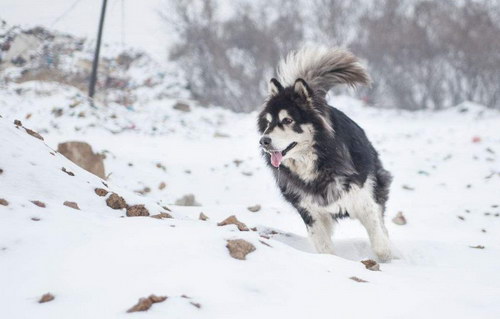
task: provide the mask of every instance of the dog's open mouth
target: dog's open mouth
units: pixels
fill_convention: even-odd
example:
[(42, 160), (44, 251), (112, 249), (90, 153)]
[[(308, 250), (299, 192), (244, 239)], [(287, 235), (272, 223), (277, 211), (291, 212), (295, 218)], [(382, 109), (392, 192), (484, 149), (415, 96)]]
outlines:
[(269, 151), (271, 158), (271, 163), (274, 167), (278, 168), (280, 165), (282, 161), (284, 156), (292, 149), (297, 145), (297, 142), (292, 142), (291, 144), (282, 151)]

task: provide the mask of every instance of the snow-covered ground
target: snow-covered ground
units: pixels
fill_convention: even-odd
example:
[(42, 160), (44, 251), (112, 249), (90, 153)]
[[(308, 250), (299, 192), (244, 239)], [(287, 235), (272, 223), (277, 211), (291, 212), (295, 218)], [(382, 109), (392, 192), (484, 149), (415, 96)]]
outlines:
[[(273, 181), (259, 154), (254, 114), (236, 114), (217, 108), (208, 109), (192, 105), (189, 113), (171, 108), (177, 100), (151, 100), (141, 107), (129, 109), (116, 105), (91, 107), (70, 88), (36, 82), (10, 84), (0, 95), (0, 197), (9, 203), (0, 207), (0, 318), (264, 318), (334, 317), (343, 318), (498, 318), (500, 314), (500, 138), (498, 132), (500, 114), (471, 103), (437, 113), (412, 113), (366, 108), (358, 101), (345, 97), (332, 97), (331, 101), (364, 127), (386, 166), (395, 176), (387, 211), (386, 221), (397, 258), (390, 263), (381, 264), (381, 271), (368, 271), (360, 261), (373, 258), (365, 231), (356, 221), (342, 220), (334, 237), (336, 255), (315, 254), (307, 241), (305, 228), (298, 214), (280, 198)], [(59, 143), (70, 140), (87, 141), (97, 151), (106, 154), (107, 187), (99, 178), (84, 171), (54, 151)], [(94, 188), (103, 188), (123, 196), (129, 205), (144, 204), (152, 216), (170, 209), (173, 218), (125, 217), (125, 210), (112, 210)], [(243, 260), (233, 259), (225, 246), (229, 239), (245, 239), (257, 248)], [(154, 304), (148, 312), (130, 314), (126, 312), (141, 298), (151, 294), (169, 297), (166, 301)], [(254, 230), (240, 232), (236, 226), (216, 226), (231, 214)], [(202, 206), (183, 207), (174, 205), (176, 200), (191, 192)], [(44, 142), (29, 135), (23, 127), (14, 125), (14, 119), (22, 120), (24, 126), (42, 133)], [(391, 220), (400, 210), (406, 217), (407, 225), (396, 225)], [(37, 303), (47, 291), (56, 297), (52, 302)], [(64, 201), (77, 202), (80, 211), (63, 205)], [(257, 212), (250, 212), (247, 207), (258, 204), (263, 208)], [(197, 219), (201, 212), (210, 217), (206, 222)], [(46, 207), (38, 207), (30, 201), (42, 201)], [(352, 281), (353, 275), (368, 282)]]

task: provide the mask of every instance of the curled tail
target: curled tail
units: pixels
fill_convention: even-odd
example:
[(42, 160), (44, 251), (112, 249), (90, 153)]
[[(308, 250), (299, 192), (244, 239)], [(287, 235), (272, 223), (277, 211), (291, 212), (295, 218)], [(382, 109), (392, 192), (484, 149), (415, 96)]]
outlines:
[(277, 73), (279, 81), (285, 86), (293, 85), (296, 80), (300, 78), (306, 81), (316, 94), (324, 97), (331, 88), (339, 84), (346, 84), (354, 88), (358, 84), (370, 85), (371, 80), (365, 69), (359, 62), (357, 57), (347, 50), (339, 48), (311, 47), (305, 47), (298, 51), (294, 51), (288, 54), (288, 56), (279, 63)]

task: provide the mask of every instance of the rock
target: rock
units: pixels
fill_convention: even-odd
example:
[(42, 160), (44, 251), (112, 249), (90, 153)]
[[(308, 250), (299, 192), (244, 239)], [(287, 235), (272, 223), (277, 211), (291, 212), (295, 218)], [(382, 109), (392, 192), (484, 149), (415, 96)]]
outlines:
[(233, 224), (237, 226), (240, 231), (249, 231), (248, 227), (243, 223), (238, 220), (234, 215), (232, 215), (216, 225), (221, 226), (223, 226)]
[(165, 189), (166, 185), (166, 183), (165, 182), (161, 182), (159, 185), (158, 189), (161, 190)]
[(406, 190), (413, 191), (415, 190), (415, 188), (411, 186), (407, 185), (402, 185), (402, 188)]
[(14, 125), (18, 126), (22, 126), (22, 122), (21, 121), (16, 119), (15, 121), (14, 119)]
[(205, 221), (209, 219), (208, 216), (207, 216), (202, 212), (200, 212), (199, 219), (200, 220)]
[(405, 225), (407, 223), (406, 219), (403, 214), (402, 212), (398, 212), (398, 214), (392, 219), (393, 223), (397, 224), (398, 225)]
[(199, 303), (194, 302), (190, 302), (190, 304), (199, 309), (201, 308), (201, 304)]
[(62, 204), (64, 205), (77, 210), (80, 210), (80, 208), (79, 208), (77, 203), (75, 202), (66, 201)]
[(95, 188), (95, 193), (99, 196), (103, 197), (107, 195), (108, 193), (108, 191), (102, 188)]
[(128, 206), (126, 202), (122, 197), (115, 193), (112, 193), (108, 198), (106, 201), (107, 206), (108, 206), (113, 209), (122, 209), (127, 207)]
[(219, 132), (215, 132), (213, 136), (213, 137), (218, 138), (229, 138), (230, 136), (230, 135), (223, 133)]
[(47, 293), (45, 294), (40, 298), (38, 302), (40, 303), (44, 303), (49, 302), (55, 299), (55, 298), (51, 293)]
[(7, 206), (9, 205), (8, 201), (2, 198), (0, 198), (0, 205)]
[(26, 128), (24, 128), (28, 134), (43, 141), (44, 139), (40, 134), (30, 129)]
[(93, 153), (92, 149), (90, 145), (84, 142), (74, 141), (62, 143), (58, 144), (58, 151), (67, 158), (82, 168), (98, 176), (103, 179), (106, 179), (104, 164), (102, 155)]
[(42, 220), (38, 217), (32, 217), (31, 220), (34, 221), (39, 221)]
[(226, 246), (228, 249), (231, 257), (241, 260), (246, 260), (246, 255), (256, 250), (255, 246), (252, 244), (242, 239), (237, 239), (235, 240), (227, 240), (227, 244)]
[(355, 276), (351, 276), (353, 277), (348, 278), (357, 282), (364, 283), (369, 282), (367, 281)]
[(149, 212), (145, 207), (144, 205), (135, 205), (127, 207), (126, 214), (126, 215), (130, 217), (135, 216), (149, 216)]
[(164, 212), (154, 215), (150, 216), (153, 218), (160, 219), (170, 218), (173, 218), (170, 214)]
[(486, 247), (482, 245), (477, 245), (475, 246), (469, 246), (470, 248), (479, 249), (483, 249)]
[(3, 174), (4, 170), (3, 172), (3, 169), (0, 169), (0, 175)]
[(70, 176), (74, 176), (76, 175), (72, 172), (67, 170), (63, 167), (62, 166), (62, 171), (69, 175)]
[(261, 207), (261, 205), (257, 204), (258, 205), (251, 206), (247, 208), (250, 212), (256, 212), (260, 211)]
[(127, 311), (128, 313), (142, 311), (146, 311), (155, 303), (157, 303), (165, 301), (168, 297), (166, 296), (162, 296), (150, 295), (149, 297), (145, 298), (140, 298), (138, 302), (138, 303), (128, 310)]
[(35, 201), (31, 201), (32, 203), (39, 207), (44, 208), (46, 207), (46, 204), (40, 201), (36, 200)]
[(172, 108), (182, 112), (186, 112), (186, 113), (191, 111), (191, 107), (187, 104), (182, 102), (177, 102)]
[(197, 201), (196, 203), (195, 196), (192, 194), (188, 194), (186, 195), (185, 195), (181, 198), (177, 200), (176, 200), (175, 204), (179, 206), (200, 206), (200, 205)]
[(380, 271), (380, 267), (378, 263), (376, 261), (369, 259), (367, 260), (360, 261), (365, 265), (366, 269), (373, 271)]

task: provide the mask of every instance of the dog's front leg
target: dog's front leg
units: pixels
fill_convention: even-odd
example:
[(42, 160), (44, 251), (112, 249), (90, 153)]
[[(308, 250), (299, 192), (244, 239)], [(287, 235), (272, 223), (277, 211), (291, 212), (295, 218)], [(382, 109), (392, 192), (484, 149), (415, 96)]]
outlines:
[(310, 211), (305, 209), (301, 207), (297, 207), (298, 210), (306, 225), (308, 233), (309, 238), (315, 249), (319, 253), (333, 254), (334, 250), (333, 247), (333, 243), (331, 238), (333, 231), (334, 223), (332, 217), (328, 214), (322, 214), (314, 211)]

